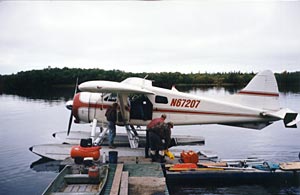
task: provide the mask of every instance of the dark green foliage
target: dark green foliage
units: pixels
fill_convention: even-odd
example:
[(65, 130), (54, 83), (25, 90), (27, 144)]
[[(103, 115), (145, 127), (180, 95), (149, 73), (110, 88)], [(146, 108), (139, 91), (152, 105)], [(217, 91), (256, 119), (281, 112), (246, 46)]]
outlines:
[(286, 71), (280, 74), (275, 74), (276, 78), (279, 88), (280, 91), (300, 92), (300, 73), (299, 71), (295, 72), (286, 72)]
[[(154, 81), (153, 85), (157, 86), (169, 88), (174, 84), (178, 85), (182, 84), (189, 85), (231, 85), (244, 86), (252, 79), (255, 74), (251, 73), (232, 72), (228, 73), (196, 73), (184, 74), (177, 72), (146, 73), (134, 73), (117, 70), (89, 69), (69, 68), (49, 68), (41, 70), (22, 71), (16, 74), (8, 75), (0, 75), (0, 91), (5, 91), (9, 93), (19, 90), (45, 89), (52, 87), (64, 87), (68, 86), (73, 88), (77, 77), (79, 78), (79, 83), (90, 80), (106, 80), (119, 82), (129, 77), (138, 77), (143, 78), (148, 75), (147, 79)], [(300, 86), (300, 72), (285, 72), (275, 75), (279, 85), (285, 87), (292, 85)]]

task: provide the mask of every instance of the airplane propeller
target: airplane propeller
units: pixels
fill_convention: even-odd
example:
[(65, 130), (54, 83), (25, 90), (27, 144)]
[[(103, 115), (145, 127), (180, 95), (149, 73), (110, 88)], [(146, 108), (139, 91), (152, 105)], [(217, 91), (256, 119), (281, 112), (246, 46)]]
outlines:
[[(69, 135), (71, 128), (73, 116), (73, 101), (71, 100), (67, 102), (66, 105), (67, 109), (71, 110), (70, 118), (69, 119), (68, 128), (67, 135)], [(76, 82), (73, 98), (74, 98), (77, 92), (78, 84), (78, 78), (77, 76)]]

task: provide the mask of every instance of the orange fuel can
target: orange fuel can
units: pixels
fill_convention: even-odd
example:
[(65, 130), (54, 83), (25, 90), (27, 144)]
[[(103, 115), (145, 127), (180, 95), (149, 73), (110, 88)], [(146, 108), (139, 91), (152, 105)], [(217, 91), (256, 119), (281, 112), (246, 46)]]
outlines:
[(181, 155), (181, 160), (185, 163), (198, 163), (199, 158), (197, 153), (191, 150), (189, 151), (182, 151), (180, 157)]

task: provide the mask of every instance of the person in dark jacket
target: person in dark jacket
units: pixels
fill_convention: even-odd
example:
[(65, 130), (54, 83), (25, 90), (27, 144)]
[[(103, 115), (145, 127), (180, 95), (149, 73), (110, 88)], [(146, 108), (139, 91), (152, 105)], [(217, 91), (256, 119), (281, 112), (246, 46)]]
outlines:
[(161, 163), (164, 163), (165, 161), (165, 157), (164, 159), (165, 154), (164, 151), (168, 149), (171, 141), (171, 128), (173, 128), (173, 123), (171, 122), (167, 122), (169, 123), (160, 123), (149, 130), (149, 131), (150, 153), (152, 161), (153, 162), (157, 161)]
[(109, 107), (106, 112), (105, 115), (107, 119), (108, 123), (109, 135), (109, 148), (115, 148), (114, 141), (114, 139), (116, 135), (116, 129), (117, 113), (117, 109), (118, 105), (117, 103), (113, 103), (112, 107)]
[(153, 119), (147, 126), (146, 131), (146, 138), (145, 153), (145, 157), (148, 158), (149, 156), (149, 129), (151, 129), (156, 126), (163, 124), (166, 118), (167, 118), (166, 114), (162, 114), (161, 117)]

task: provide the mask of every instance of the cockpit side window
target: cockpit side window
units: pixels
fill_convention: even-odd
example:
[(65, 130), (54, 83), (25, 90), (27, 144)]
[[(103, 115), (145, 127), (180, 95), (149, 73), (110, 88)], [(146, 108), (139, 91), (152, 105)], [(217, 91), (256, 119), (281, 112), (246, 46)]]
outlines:
[(159, 95), (155, 96), (155, 103), (166, 104), (168, 104), (168, 98), (163, 96), (157, 96)]
[(104, 99), (105, 101), (116, 102), (117, 100), (117, 94), (116, 93), (113, 93), (105, 95)]

